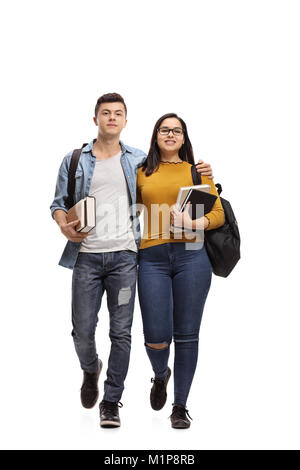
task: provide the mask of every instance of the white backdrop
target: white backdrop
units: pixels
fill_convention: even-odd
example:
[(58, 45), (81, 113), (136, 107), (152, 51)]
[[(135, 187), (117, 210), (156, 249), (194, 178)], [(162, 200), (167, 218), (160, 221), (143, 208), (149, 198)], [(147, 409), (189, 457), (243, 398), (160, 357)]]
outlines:
[[(300, 393), (299, 294), (298, 270), (299, 264), (298, 236), (299, 230), (298, 191), (300, 77), (299, 56), (299, 1), (253, 0), (202, 1), (154, 0), (146, 3), (134, 0), (108, 2), (96, 1), (19, 1), (1, 2), (1, 118), (2, 274), (0, 351), (1, 355), (1, 447), (8, 449), (256, 449), (299, 448)], [(214, 277), (204, 313), (201, 329), (199, 363), (187, 405), (194, 422), (188, 431), (172, 430), (169, 419), (173, 397), (170, 381), (167, 406), (159, 412), (152, 411), (149, 404), (151, 368), (144, 349), (139, 305), (136, 299), (131, 362), (121, 412), (122, 427), (116, 431), (99, 428), (98, 407), (88, 411), (81, 407), (79, 397), (82, 376), (71, 338), (71, 271), (57, 265), (66, 241), (49, 214), (58, 170), (64, 154), (97, 136), (92, 119), (96, 99), (106, 92), (120, 92), (128, 105), (128, 125), (122, 136), (124, 142), (147, 151), (154, 123), (163, 113), (176, 112), (186, 121), (196, 156), (211, 163), (216, 181), (223, 184), (223, 196), (231, 201), (239, 224), (242, 240), (242, 259), (228, 279)], [(106, 371), (109, 348), (108, 315), (104, 296), (97, 331), (98, 350)], [(102, 394), (105, 373), (101, 373), (100, 388)]]

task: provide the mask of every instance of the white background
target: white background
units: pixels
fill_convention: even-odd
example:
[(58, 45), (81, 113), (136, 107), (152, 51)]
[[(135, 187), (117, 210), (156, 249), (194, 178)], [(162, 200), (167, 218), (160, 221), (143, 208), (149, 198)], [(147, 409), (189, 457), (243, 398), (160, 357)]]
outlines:
[[(299, 26), (299, 1), (215, 1), (170, 0), (145, 2), (132, 0), (111, 2), (66, 0), (42, 2), (27, 0), (1, 3), (1, 174), (1, 349), (1, 447), (8, 449), (261, 449), (300, 448), (299, 423), (300, 419), (299, 268), (299, 240), (298, 177), (300, 107)], [(227, 280), (214, 276), (201, 327), (199, 362), (187, 406), (194, 421), (188, 431), (172, 430), (169, 418), (173, 396), (171, 380), (166, 407), (158, 413), (151, 410), (149, 403), (151, 368), (144, 349), (139, 305), (136, 299), (131, 362), (122, 403), (120, 430), (99, 428), (98, 406), (91, 410), (81, 408), (79, 397), (82, 375), (71, 338), (71, 271), (57, 265), (66, 241), (49, 214), (58, 170), (64, 154), (97, 136), (92, 118), (96, 99), (106, 92), (120, 92), (128, 105), (128, 126), (121, 136), (124, 142), (147, 151), (154, 123), (164, 113), (177, 112), (187, 123), (196, 158), (202, 158), (212, 165), (216, 181), (223, 184), (223, 197), (230, 200), (238, 220), (242, 239), (242, 259)], [(98, 350), (106, 371), (109, 348), (108, 315), (104, 296), (97, 331)], [(101, 394), (106, 373), (102, 373), (100, 383)]]

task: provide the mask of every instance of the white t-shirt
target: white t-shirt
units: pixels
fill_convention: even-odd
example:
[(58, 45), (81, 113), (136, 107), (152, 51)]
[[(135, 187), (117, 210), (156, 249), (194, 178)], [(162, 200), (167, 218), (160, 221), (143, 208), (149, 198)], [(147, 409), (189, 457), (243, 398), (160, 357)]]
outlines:
[(90, 231), (90, 235), (83, 240), (80, 248), (80, 252), (107, 252), (123, 250), (131, 250), (137, 252), (137, 247), (135, 242), (129, 210), (130, 198), (125, 178), (120, 160), (121, 156), (121, 151), (116, 155), (104, 160), (96, 160), (95, 167), (89, 193), (90, 196), (94, 196), (96, 200), (96, 227)]

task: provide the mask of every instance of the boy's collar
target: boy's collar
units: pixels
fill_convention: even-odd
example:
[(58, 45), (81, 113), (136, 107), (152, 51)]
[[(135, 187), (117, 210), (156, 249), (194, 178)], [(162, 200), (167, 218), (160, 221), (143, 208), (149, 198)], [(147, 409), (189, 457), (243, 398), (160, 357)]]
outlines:
[[(82, 150), (83, 153), (92, 152), (93, 146), (97, 139), (93, 139), (90, 143), (85, 146)], [(119, 142), (122, 150), (122, 154), (126, 153), (124, 152), (132, 153), (128, 146), (127, 146), (120, 140)]]

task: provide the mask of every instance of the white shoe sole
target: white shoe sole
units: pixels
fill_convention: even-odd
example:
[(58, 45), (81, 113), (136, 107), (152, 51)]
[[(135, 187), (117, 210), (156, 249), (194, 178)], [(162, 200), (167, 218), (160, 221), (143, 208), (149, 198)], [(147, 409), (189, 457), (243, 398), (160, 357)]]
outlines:
[(117, 423), (113, 421), (107, 420), (103, 421), (101, 421), (100, 424), (101, 427), (106, 427), (110, 428), (115, 427), (120, 427), (120, 423)]

